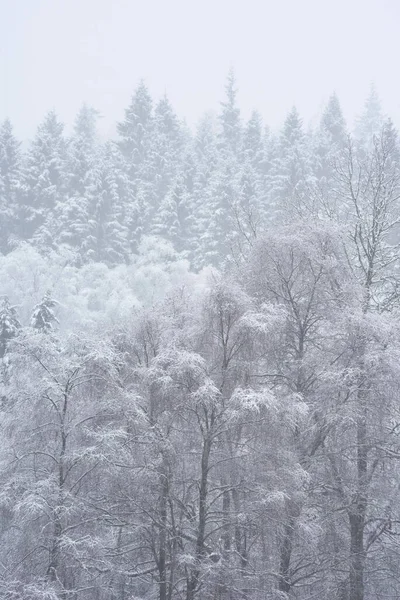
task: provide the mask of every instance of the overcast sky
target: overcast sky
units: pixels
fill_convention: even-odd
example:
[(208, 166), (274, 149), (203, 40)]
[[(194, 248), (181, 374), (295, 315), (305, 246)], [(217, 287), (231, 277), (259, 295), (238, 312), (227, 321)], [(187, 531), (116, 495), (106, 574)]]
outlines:
[(306, 122), (316, 119), (333, 89), (338, 93), (347, 118), (352, 119), (360, 111), (371, 82), (375, 82), (386, 112), (400, 125), (400, 0), (0, 0), (0, 74), (2, 87), (0, 97), (0, 118), (10, 117), (19, 136), (25, 139), (31, 136), (47, 109), (55, 108), (65, 123), (71, 123), (78, 108), (85, 101), (95, 106), (102, 114), (101, 128), (104, 133), (113, 131), (115, 121), (121, 118), (136, 84), (142, 76), (156, 99), (166, 91), (179, 114), (193, 125), (205, 110), (218, 108), (218, 103), (223, 97), (224, 82), (230, 66), (234, 67), (238, 81), (240, 105), (246, 118), (253, 108), (258, 108), (272, 128), (278, 126), (294, 103)]

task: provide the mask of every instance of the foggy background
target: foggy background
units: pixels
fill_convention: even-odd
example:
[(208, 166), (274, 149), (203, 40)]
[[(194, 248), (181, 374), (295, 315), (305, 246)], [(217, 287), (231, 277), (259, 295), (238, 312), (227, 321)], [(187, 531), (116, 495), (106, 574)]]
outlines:
[(206, 109), (218, 110), (228, 69), (234, 67), (239, 89), (238, 99), (244, 118), (257, 106), (269, 126), (280, 126), (292, 104), (296, 105), (306, 124), (318, 118), (323, 105), (333, 91), (337, 92), (349, 123), (360, 112), (371, 83), (375, 82), (385, 111), (400, 125), (399, 79), (398, 74), (400, 6), (398, 0), (282, 0), (278, 1), (184, 0), (155, 1), (117, 0), (0, 0), (0, 77), (2, 88), (0, 99), (0, 120), (9, 117), (14, 124), (16, 135), (25, 140), (31, 137), (46, 111), (53, 107), (69, 128), (82, 102), (90, 103), (103, 114), (98, 126), (103, 136), (111, 135), (140, 78), (144, 78), (153, 97), (157, 98), (166, 91), (177, 113), (192, 126)]

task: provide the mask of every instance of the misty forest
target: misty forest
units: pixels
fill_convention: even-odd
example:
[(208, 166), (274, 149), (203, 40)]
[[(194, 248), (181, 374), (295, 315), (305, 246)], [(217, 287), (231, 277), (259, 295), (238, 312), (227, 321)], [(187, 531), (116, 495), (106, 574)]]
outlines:
[(176, 114), (167, 96), (153, 100), (144, 81), (138, 84), (111, 140), (104, 141), (97, 133), (98, 112), (84, 104), (68, 136), (55, 110), (45, 114), (32, 141), (20, 144), (8, 119), (0, 125), (0, 597), (9, 600), (383, 600), (400, 598), (400, 145), (393, 122), (383, 114), (377, 91), (373, 87), (354, 125), (346, 125), (337, 95), (331, 96), (314, 127), (306, 125), (294, 107), (279, 130), (270, 130), (255, 110), (247, 121), (240, 114), (235, 76), (230, 71), (219, 105), (192, 129)]

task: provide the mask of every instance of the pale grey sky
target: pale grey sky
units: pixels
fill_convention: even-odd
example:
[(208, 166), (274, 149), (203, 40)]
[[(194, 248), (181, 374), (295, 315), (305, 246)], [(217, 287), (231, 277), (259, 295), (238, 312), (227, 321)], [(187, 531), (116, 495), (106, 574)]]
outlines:
[(186, 117), (189, 124), (194, 124), (205, 110), (218, 108), (228, 70), (231, 65), (235, 68), (239, 89), (239, 102), (246, 118), (253, 107), (260, 109), (266, 122), (274, 127), (281, 123), (290, 107), (295, 104), (307, 123), (318, 115), (323, 104), (334, 89), (338, 93), (347, 118), (351, 119), (360, 111), (371, 82), (375, 82), (386, 112), (400, 125), (400, 93), (399, 70), (400, 48), (400, 0), (4, 0), (0, 0), (0, 75), (2, 87), (0, 98), (0, 120), (9, 115), (18, 135), (23, 138), (31, 136), (47, 109), (55, 108), (65, 123), (71, 123), (78, 108), (85, 101), (95, 106), (104, 116), (101, 123), (103, 133), (113, 130), (115, 121), (121, 118), (138, 80), (144, 77), (155, 99), (166, 91), (180, 116)]

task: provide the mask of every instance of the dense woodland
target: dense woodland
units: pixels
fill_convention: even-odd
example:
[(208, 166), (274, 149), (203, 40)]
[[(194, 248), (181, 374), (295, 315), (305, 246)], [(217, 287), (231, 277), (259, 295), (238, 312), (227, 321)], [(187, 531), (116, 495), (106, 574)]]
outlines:
[(218, 115), (206, 114), (193, 132), (176, 115), (166, 96), (154, 103), (144, 82), (139, 84), (117, 129), (116, 139), (101, 143), (96, 132), (97, 112), (84, 104), (69, 138), (55, 112), (47, 113), (33, 140), (22, 149), (7, 119), (0, 128), (0, 428), (0, 597), (9, 600), (384, 600), (400, 598), (400, 228), (400, 148), (394, 124), (383, 116), (377, 94), (373, 88), (353, 129), (347, 128), (337, 95), (331, 97), (316, 128), (306, 128), (294, 107), (279, 132), (270, 131), (256, 111), (246, 123), (241, 119), (234, 76), (230, 72)]

